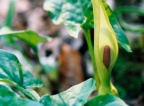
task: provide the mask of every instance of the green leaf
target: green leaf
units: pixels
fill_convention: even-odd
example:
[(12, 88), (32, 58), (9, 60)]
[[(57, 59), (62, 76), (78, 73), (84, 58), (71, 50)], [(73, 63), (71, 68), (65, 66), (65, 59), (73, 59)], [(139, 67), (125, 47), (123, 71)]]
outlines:
[(5, 19), (4, 26), (6, 26), (10, 28), (12, 24), (13, 19), (15, 11), (15, 9), (16, 5), (15, 7), (17, 0), (10, 0), (9, 9), (7, 13), (7, 15)]
[[(18, 98), (17, 98), (13, 99), (13, 100), (9, 106), (43, 106), (43, 105), (34, 101), (33, 101), (26, 99)], [(4, 104), (4, 106), (5, 106), (5, 105)]]
[(43, 85), (42, 81), (41, 81), (35, 77), (28, 71), (24, 71), (23, 74), (24, 79), (23, 84), (24, 87), (30, 87), (28, 88), (38, 87), (42, 87)]
[(129, 105), (125, 104), (125, 102), (119, 98), (115, 96), (112, 94), (108, 94), (104, 95), (100, 95), (95, 97), (86, 103), (84, 106), (127, 106)]
[(32, 99), (36, 101), (39, 101), (40, 99), (39, 95), (33, 90), (31, 89), (26, 89), (24, 88), (19, 86), (19, 85), (12, 81), (8, 79), (1, 79), (0, 77), (0, 82), (3, 82), (8, 83), (13, 85), (27, 97)]
[(96, 89), (95, 86), (95, 80), (91, 78), (86, 81), (72, 87), (67, 90), (56, 95), (51, 96), (47, 95), (43, 96), (40, 101), (40, 103), (41, 103), (45, 106), (80, 106), (84, 105), (87, 101), (88, 98), (92, 92)]
[(36, 101), (39, 101), (40, 100), (40, 96), (36, 93), (38, 92), (33, 91), (35, 90), (29, 89), (25, 89), (19, 86), (16, 86), (25, 96), (32, 99)]
[[(26, 93), (29, 91), (23, 88), (30, 87), (28, 88), (32, 87), (30, 88), (37, 87), (42, 87), (43, 85), (43, 84), (40, 80), (35, 77), (29, 72), (28, 71), (24, 72), (22, 70), (21, 65), (18, 60), (16, 56), (12, 54), (2, 50), (0, 50), (0, 81), (3, 82), (9, 83), (14, 85), (15, 86), (22, 92), (27, 96), (31, 97), (32, 99), (34, 98), (32, 92)], [(22, 89), (19, 89), (20, 88)]]
[(64, 23), (69, 34), (74, 37), (77, 38), (78, 36), (78, 34), (81, 29), (81, 27), (82, 23), (85, 27), (84, 23), (87, 22), (86, 26), (87, 28), (89, 24), (91, 28), (91, 19), (93, 19), (93, 17), (91, 9), (92, 9), (91, 6), (91, 2), (88, 0), (82, 1), (84, 0), (61, 0), (57, 1), (53, 0), (45, 0), (44, 7), (44, 9), (48, 11), (49, 13), (49, 15), (53, 22), (56, 24)]
[(12, 101), (14, 97), (18, 98), (20, 96), (15, 93), (9, 88), (3, 85), (0, 85), (0, 92), (1, 90), (0, 95), (0, 102), (1, 104), (5, 104), (5, 105), (9, 104), (9, 101)]
[(35, 102), (31, 100), (20, 98), (20, 96), (18, 95), (9, 88), (3, 85), (0, 85), (0, 92), (1, 90), (0, 95), (0, 106), (43, 106), (39, 103)]
[(3, 79), (8, 79), (14, 82), (20, 86), (25, 87), (41, 87), (43, 86), (42, 82), (35, 77), (29, 72), (28, 71), (22, 72), (21, 64), (20, 63), (15, 55), (7, 52), (3, 50), (0, 50), (0, 78)]
[(109, 18), (109, 20), (111, 24), (114, 31), (115, 31), (118, 42), (127, 52), (132, 52), (132, 51), (129, 44), (128, 40), (124, 32), (118, 22), (115, 15), (108, 5), (105, 1), (103, 1), (103, 5), (104, 5), (106, 11)]
[(21, 65), (18, 60), (17, 57), (12, 54), (2, 50), (0, 50), (0, 78), (4, 79), (8, 78), (7, 79), (11, 80), (16, 83), (20, 85), (24, 84), (23, 83), (23, 75), (21, 67)]
[(33, 31), (29, 30), (25, 30), (27, 31), (19, 31), (5, 32), (1, 32), (0, 35), (7, 37), (7, 36), (10, 37), (15, 37), (21, 40), (22, 40), (31, 46), (31, 47), (35, 48), (38, 46), (36, 45), (42, 42), (47, 41), (47, 38), (42, 37), (38, 35), (38, 34)]

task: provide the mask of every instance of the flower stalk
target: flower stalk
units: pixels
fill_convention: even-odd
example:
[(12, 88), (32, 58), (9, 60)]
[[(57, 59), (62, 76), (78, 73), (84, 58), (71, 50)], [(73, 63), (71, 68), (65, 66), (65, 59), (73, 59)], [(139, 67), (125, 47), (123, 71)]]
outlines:
[(99, 88), (99, 81), (98, 74), (96, 70), (96, 64), (95, 60), (94, 51), (91, 38), (90, 31), (91, 30), (84, 29), (84, 33), (86, 41), (88, 46), (90, 57), (92, 61), (93, 68), (95, 75), (94, 73), (94, 77), (96, 81), (96, 87), (98, 91)]

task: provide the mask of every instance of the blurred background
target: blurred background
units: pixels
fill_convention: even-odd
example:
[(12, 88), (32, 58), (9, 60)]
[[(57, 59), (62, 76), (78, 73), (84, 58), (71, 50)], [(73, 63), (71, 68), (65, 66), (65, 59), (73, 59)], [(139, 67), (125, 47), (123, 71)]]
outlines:
[[(50, 37), (51, 39), (50, 41), (42, 43), (38, 45), (38, 54), (35, 54), (31, 47), (24, 42), (16, 39), (15, 41), (10, 39), (0, 39), (0, 49), (4, 49), (13, 53), (18, 57), (23, 66), (25, 70), (29, 70), (36, 76), (43, 81), (45, 87), (35, 89), (41, 96), (48, 93), (51, 94), (55, 94), (65, 90), (76, 84), (77, 84), (93, 76), (93, 70), (86, 42), (82, 30), (80, 33), (78, 39), (71, 37), (67, 32), (64, 25), (54, 25), (49, 17), (48, 13), (43, 9), (44, 0), (16, 0), (16, 5), (12, 5), (16, 8), (11, 13), (12, 18), (13, 16), (12, 23), (8, 26), (13, 30), (24, 30), (28, 29), (32, 30), (36, 32), (42, 36)], [(116, 63), (113, 69), (112, 74), (112, 80), (114, 84), (118, 90), (120, 97), (126, 101), (130, 106), (144, 106), (144, 0), (106, 0), (110, 6), (114, 11), (120, 24), (124, 30), (127, 36), (131, 46), (133, 53), (128, 53), (120, 47), (119, 50), (119, 55)], [(3, 28), (5, 20), (8, 16), (8, 12), (10, 5), (10, 0), (0, 0), (0, 28)], [(91, 29), (92, 40), (93, 38), (93, 29)]]

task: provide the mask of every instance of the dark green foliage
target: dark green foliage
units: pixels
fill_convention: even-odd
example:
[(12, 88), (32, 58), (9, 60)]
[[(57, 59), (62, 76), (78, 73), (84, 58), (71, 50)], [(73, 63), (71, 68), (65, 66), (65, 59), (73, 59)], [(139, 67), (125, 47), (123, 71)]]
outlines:
[(9, 88), (3, 85), (0, 85), (0, 92), (1, 90), (0, 95), (0, 106), (43, 106), (41, 104), (31, 100), (20, 98), (20, 96), (18, 95)]

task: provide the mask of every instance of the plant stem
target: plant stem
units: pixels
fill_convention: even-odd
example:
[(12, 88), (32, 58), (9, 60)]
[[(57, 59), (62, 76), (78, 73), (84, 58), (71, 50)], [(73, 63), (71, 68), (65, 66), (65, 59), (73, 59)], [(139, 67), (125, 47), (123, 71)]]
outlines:
[(4, 22), (4, 26), (11, 28), (14, 15), (16, 6), (15, 7), (17, 0), (10, 0), (9, 8), (7, 14), (7, 15)]
[(94, 73), (94, 77), (96, 81), (96, 87), (98, 91), (99, 88), (99, 79), (96, 67), (96, 65), (94, 53), (94, 49), (92, 43), (90, 32), (90, 30), (84, 29), (84, 33), (85, 37), (88, 47), (90, 55), (92, 62)]

